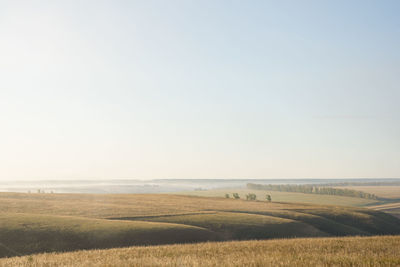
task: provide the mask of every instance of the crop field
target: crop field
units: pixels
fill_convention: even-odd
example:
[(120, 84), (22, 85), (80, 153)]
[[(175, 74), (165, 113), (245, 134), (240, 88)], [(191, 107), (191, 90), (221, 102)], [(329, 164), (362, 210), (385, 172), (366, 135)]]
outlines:
[(81, 251), (65, 253), (51, 253), (0, 259), (0, 266), (114, 266), (390, 266), (400, 266), (400, 236), (380, 236), (378, 237), (311, 238), (250, 241), (213, 242), (206, 243), (179, 245), (171, 245), (144, 247), (135, 247), (101, 250)]
[(312, 204), (237, 200), (218, 197), (204, 197), (162, 194), (124, 194), (112, 195), (90, 194), (54, 194), (0, 193), (0, 257), (17, 256), (45, 252), (124, 247), (135, 245), (151, 245), (216, 241), (243, 240), (300, 237), (322, 237), (358, 235), (370, 236), (400, 234), (400, 220), (383, 212), (363, 208)]

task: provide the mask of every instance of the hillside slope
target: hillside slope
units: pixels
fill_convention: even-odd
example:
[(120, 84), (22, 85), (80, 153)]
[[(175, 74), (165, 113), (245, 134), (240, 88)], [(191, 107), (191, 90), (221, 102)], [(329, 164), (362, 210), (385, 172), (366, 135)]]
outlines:
[(136, 245), (149, 245), (193, 242), (217, 240), (216, 234), (206, 229), (198, 227), (180, 224), (147, 222), (137, 221), (124, 221), (96, 219), (65, 216), (26, 214), (0, 213), (0, 257), (22, 255), (42, 252), (63, 251), (104, 248), (121, 247)]
[(400, 220), (383, 212), (351, 207), (254, 201), (239, 200), (219, 198), (167, 195), (101, 195), (79, 194), (30, 194), (0, 193), (0, 257), (55, 251), (66, 251), (84, 249), (122, 247), (131, 245), (166, 244), (223, 240), (239, 240), (299, 237), (317, 237), (359, 235), (387, 235), (400, 234)]

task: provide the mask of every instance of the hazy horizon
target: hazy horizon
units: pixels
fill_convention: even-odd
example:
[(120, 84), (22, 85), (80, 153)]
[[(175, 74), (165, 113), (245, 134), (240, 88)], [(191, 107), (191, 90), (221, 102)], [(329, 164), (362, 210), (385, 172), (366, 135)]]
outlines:
[(400, 49), (400, 2), (392, 0), (376, 1), (154, 1), (7, 1), (0, 2), (0, 180), (93, 179), (213, 179), (217, 177), (227, 179), (292, 179), (296, 177), (319, 178), (400, 178)]
[(276, 178), (272, 177), (268, 178), (253, 178), (249, 177), (245, 178), (220, 178), (216, 177), (212, 178), (149, 178), (145, 179), (141, 178), (120, 178), (116, 177), (112, 178), (90, 177), (84, 177), (76, 178), (68, 177), (64, 178), (50, 177), (46, 178), (35, 177), (31, 178), (2, 178), (0, 182), (10, 183), (17, 182), (17, 183), (26, 182), (28, 183), (37, 181), (38, 182), (43, 182), (47, 181), (56, 182), (62, 182), (66, 181), (77, 182), (88, 181), (92, 182), (94, 181), (98, 182), (119, 181), (126, 181), (145, 182), (143, 183), (154, 181), (175, 181), (192, 181), (201, 180), (208, 181), (206, 180), (222, 181), (226, 180), (227, 181), (249, 181), (253, 180), (266, 181), (274, 181), (307, 180), (333, 180), (344, 181), (367, 180), (377, 181), (384, 180), (400, 180), (400, 177), (367, 177), (369, 178), (361, 177), (346, 177), (342, 178), (328, 177), (323, 178), (315, 177), (292, 177)]

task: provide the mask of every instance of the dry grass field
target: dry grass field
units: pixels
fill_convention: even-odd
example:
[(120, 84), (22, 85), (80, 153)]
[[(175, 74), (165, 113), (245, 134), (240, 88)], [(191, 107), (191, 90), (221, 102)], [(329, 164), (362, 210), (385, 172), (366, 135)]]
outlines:
[[(296, 212), (302, 209), (311, 209), (320, 208), (333, 209), (333, 206), (318, 205), (299, 203), (288, 203), (280, 202), (275, 199), (270, 203), (263, 201), (245, 201), (242, 193), (242, 199), (237, 200), (218, 197), (203, 197), (179, 195), (155, 194), (118, 194), (114, 195), (110, 194), (38, 194), (16, 193), (0, 193), (0, 212), (24, 213), (37, 214), (60, 215), (93, 218), (132, 218), (134, 219), (168, 215), (206, 213), (212, 211), (221, 211), (266, 212), (291, 211)], [(336, 210), (342, 210), (365, 211), (364, 209), (352, 208), (339, 205), (335, 205)]]
[(327, 238), (289, 239), (258, 241), (247, 241), (219, 242), (179, 245), (173, 245), (142, 247), (136, 247), (102, 250), (81, 251), (66, 253), (51, 253), (20, 257), (0, 259), (0, 266), (86, 266), (193, 266), (318, 266), (400, 266), (400, 236), (385, 236), (383, 237), (361, 237)]
[(92, 194), (42, 194), (0, 193), (0, 256), (13, 256), (44, 252), (120, 247), (135, 245), (150, 245), (194, 242), (263, 239), (299, 237), (320, 237), (356, 235), (381, 235), (400, 234), (400, 220), (385, 213), (362, 208), (311, 204), (237, 200), (218, 197), (202, 197), (178, 195), (158, 194), (131, 195), (127, 194), (110, 195)]

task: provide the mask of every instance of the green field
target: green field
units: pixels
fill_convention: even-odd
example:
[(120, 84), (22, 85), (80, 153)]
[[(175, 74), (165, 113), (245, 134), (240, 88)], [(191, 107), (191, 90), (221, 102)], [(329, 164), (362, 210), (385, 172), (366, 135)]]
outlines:
[(400, 236), (381, 236), (379, 237), (315, 238), (256, 241), (215, 242), (181, 245), (174, 245), (143, 247), (136, 247), (102, 250), (83, 251), (54, 254), (42, 254), (30, 256), (0, 259), (0, 266), (95, 266), (223, 266), (335, 266), (400, 266)]
[(311, 204), (237, 200), (218, 197), (206, 197), (160, 194), (111, 195), (91, 194), (42, 194), (0, 193), (0, 256), (13, 256), (44, 252), (120, 247), (135, 245), (148, 245), (211, 241), (218, 241), (280, 238), (295, 237), (320, 237), (358, 235), (381, 235), (400, 234), (400, 220), (385, 213), (357, 207), (319, 205)]

